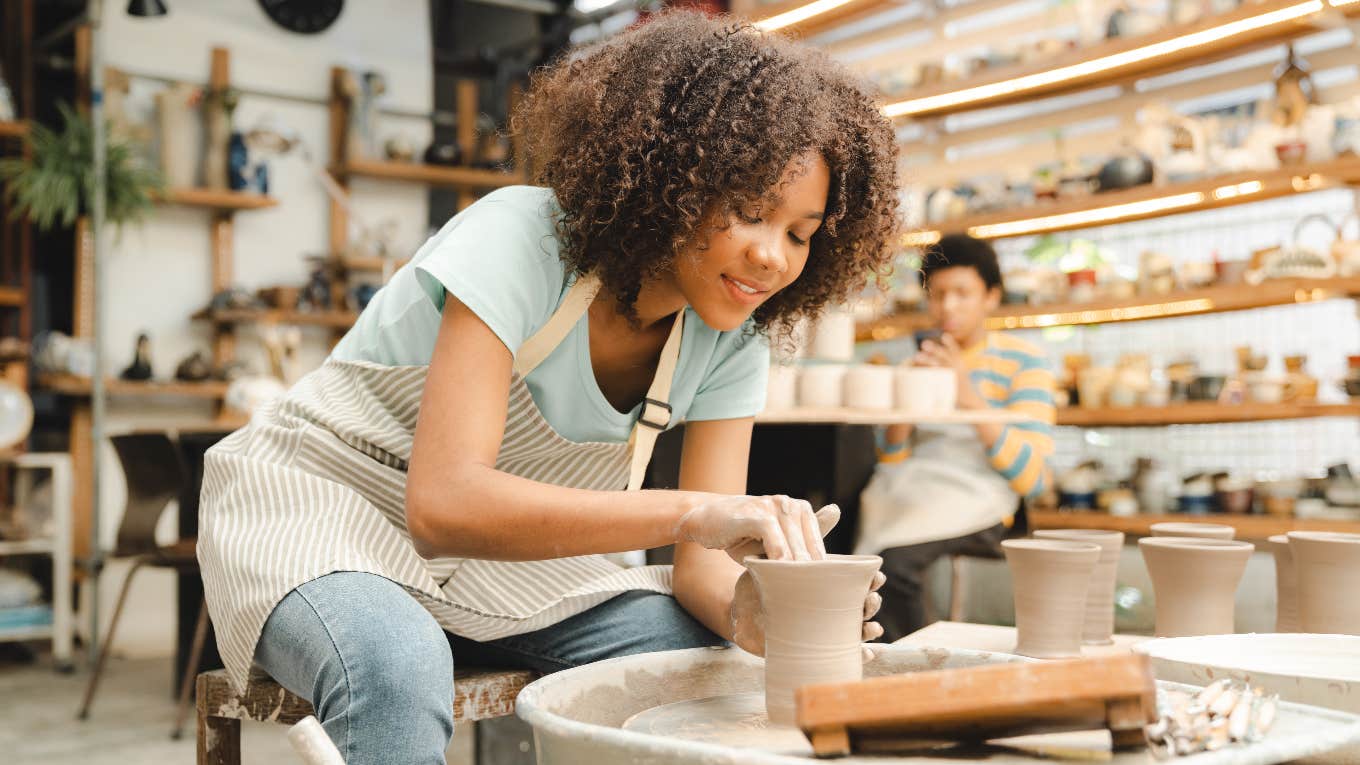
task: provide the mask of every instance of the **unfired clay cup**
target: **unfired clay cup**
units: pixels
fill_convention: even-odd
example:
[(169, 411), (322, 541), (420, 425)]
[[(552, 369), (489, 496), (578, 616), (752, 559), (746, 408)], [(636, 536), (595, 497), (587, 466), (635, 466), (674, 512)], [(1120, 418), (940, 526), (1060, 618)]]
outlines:
[(863, 609), (871, 583), (883, 560), (879, 556), (829, 555), (825, 560), (811, 561), (770, 560), (753, 556), (744, 559), (759, 591), (765, 618), (765, 685), (767, 716), (775, 725), (795, 725), (795, 688), (811, 684), (854, 682), (862, 679)]
[(796, 392), (797, 388), (798, 371), (797, 367), (780, 364), (770, 364), (767, 381), (766, 410), (771, 411), (785, 411), (795, 407), (797, 400)]
[(843, 384), (847, 366), (828, 364), (800, 367), (798, 383), (798, 404), (803, 407), (814, 408), (835, 408), (843, 405)]
[(1101, 547), (1093, 543), (1054, 539), (1020, 539), (1003, 541), (1001, 545), (1011, 572), (1017, 631), (1015, 653), (1036, 659), (1080, 657), (1087, 596), (1093, 572), (1101, 555)]
[(1275, 632), (1280, 633), (1299, 632), (1296, 574), (1288, 536), (1282, 534), (1268, 537), (1268, 547), (1274, 558), (1276, 570), (1277, 600), (1277, 610)]
[(1154, 587), (1156, 609), (1155, 630), (1157, 637), (1179, 637), (1216, 634), (1232, 634), (1234, 630), (1235, 593), (1254, 548), (1252, 544), (1240, 541), (1187, 537), (1145, 537), (1138, 542)]
[(1300, 628), (1302, 632), (1309, 633), (1360, 635), (1360, 534), (1316, 531), (1292, 531), (1287, 534), (1295, 568)]
[(866, 410), (883, 411), (892, 410), (894, 403), (894, 387), (895, 369), (889, 366), (864, 364), (850, 367), (846, 374), (844, 382), (844, 400), (847, 407)]
[(952, 369), (929, 367), (899, 367), (896, 371), (896, 408), (907, 413), (925, 415), (947, 414), (955, 410), (957, 391), (956, 374)]
[(1235, 527), (1220, 524), (1185, 522), (1164, 522), (1150, 525), (1151, 535), (1155, 537), (1189, 537), (1231, 540), (1235, 537)]
[(1088, 529), (1050, 529), (1034, 531), (1033, 537), (1043, 539), (1063, 539), (1096, 544), (1101, 547), (1101, 553), (1091, 577), (1086, 603), (1086, 613), (1082, 635), (1082, 643), (1092, 645), (1108, 645), (1113, 643), (1114, 613), (1113, 601), (1118, 565), (1124, 542), (1123, 532)]

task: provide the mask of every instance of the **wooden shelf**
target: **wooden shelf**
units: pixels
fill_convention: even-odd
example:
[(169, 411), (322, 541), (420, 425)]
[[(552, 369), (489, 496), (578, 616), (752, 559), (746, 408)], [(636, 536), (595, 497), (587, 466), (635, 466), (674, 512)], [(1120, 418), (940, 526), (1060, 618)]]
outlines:
[(1143, 536), (1150, 535), (1150, 526), (1155, 523), (1168, 522), (1200, 522), (1230, 525), (1237, 529), (1237, 538), (1260, 541), (1272, 536), (1295, 530), (1334, 531), (1360, 534), (1360, 521), (1346, 521), (1255, 515), (1212, 514), (1206, 515), (1167, 514), (1163, 515), (1140, 514), (1132, 516), (1114, 516), (1107, 513), (1092, 511), (1039, 511), (1031, 510), (1026, 512), (1030, 529), (1076, 528), (1121, 531), (1128, 535)]
[[(1066, 303), (1035, 306), (1027, 305), (1004, 305), (987, 320), (987, 328), (995, 330), (1037, 328), (1161, 319), (1312, 302), (1360, 295), (1360, 277), (1324, 279), (1283, 279), (1266, 281), (1259, 285), (1235, 284), (1192, 290), (1183, 290), (1160, 296), (1142, 296), (1085, 303)], [(891, 340), (933, 326), (932, 319), (925, 313), (911, 313), (887, 317), (857, 326), (856, 335), (859, 341)]]
[(393, 271), (400, 269), (409, 262), (410, 258), (387, 258), (376, 256), (342, 256), (334, 258), (336, 263), (347, 270), (356, 271), (368, 271), (381, 272), (391, 267)]
[(174, 188), (168, 190), (158, 201), (167, 204), (207, 208), (222, 211), (235, 211), (261, 209), (275, 206), (279, 203), (275, 198), (260, 194), (217, 189), (195, 188)]
[[(779, 32), (797, 36), (806, 36), (825, 31), (854, 19), (870, 15), (896, 5), (892, 0), (848, 0), (843, 4), (818, 14), (805, 20), (779, 27)], [(810, 5), (814, 0), (792, 0), (792, 2), (782, 2), (751, 9), (752, 12), (759, 12), (760, 20), (753, 22), (758, 26), (765, 20), (773, 19), (779, 15)], [(733, 12), (741, 15), (744, 11), (734, 7)]]
[(1322, 30), (1322, 11), (1352, 16), (1360, 13), (1360, 6), (1351, 3), (1327, 10), (1325, 2), (1315, 4), (1291, 0), (1269, 0), (1257, 3), (1247, 3), (1229, 13), (1212, 15), (1191, 24), (1171, 25), (1146, 35), (1109, 40), (1035, 62), (991, 70), (979, 76), (915, 91), (908, 97), (885, 105), (885, 112), (894, 117), (923, 118), (1005, 105), (1041, 97), (1051, 97), (1080, 90), (1124, 83), (1158, 73), (1212, 62), (1253, 48), (1273, 44)]
[(26, 136), (29, 131), (29, 123), (21, 121), (0, 121), (0, 138), (18, 138)]
[(925, 238), (927, 243), (934, 234), (965, 233), (987, 239), (1075, 230), (1221, 208), (1360, 183), (1360, 158), (1351, 157), (1326, 162), (1302, 164), (1276, 170), (1244, 172), (1176, 184), (1148, 185), (1033, 206), (1028, 208), (973, 215), (939, 223), (935, 230), (916, 235), (909, 240)]
[(756, 416), (756, 422), (763, 424), (848, 424), (871, 425), (910, 424), (932, 423), (937, 424), (967, 424), (1020, 422), (1029, 419), (1004, 410), (996, 409), (977, 411), (959, 411), (938, 415), (918, 415), (894, 411), (877, 412), (850, 408), (799, 408), (791, 410), (762, 412)]
[[(218, 381), (190, 382), (176, 381), (129, 381), (115, 378), (106, 380), (105, 389), (110, 396), (169, 396), (217, 400), (225, 397), (229, 383)], [(82, 397), (91, 395), (92, 382), (90, 378), (74, 375), (41, 375), (37, 381), (40, 387), (65, 395)]]
[(401, 162), (369, 160), (350, 160), (343, 164), (332, 167), (332, 172), (341, 177), (364, 177), (388, 180), (422, 183), (434, 186), (465, 188), (495, 188), (525, 183), (523, 174), (466, 167), (443, 166)]
[(336, 328), (349, 328), (357, 320), (358, 314), (346, 311), (323, 311), (311, 312), (279, 310), (275, 309), (252, 310), (216, 311), (204, 309), (194, 314), (192, 318), (196, 320), (207, 320), (219, 325), (244, 324), (280, 324), (318, 326)]
[(1360, 403), (1342, 404), (1267, 404), (1251, 403), (1236, 405), (1227, 405), (1210, 402), (1191, 402), (1164, 407), (1138, 407), (1089, 409), (1078, 407), (1058, 409), (1056, 417), (1058, 425), (1081, 427), (1123, 427), (1248, 422), (1329, 417), (1360, 417)]

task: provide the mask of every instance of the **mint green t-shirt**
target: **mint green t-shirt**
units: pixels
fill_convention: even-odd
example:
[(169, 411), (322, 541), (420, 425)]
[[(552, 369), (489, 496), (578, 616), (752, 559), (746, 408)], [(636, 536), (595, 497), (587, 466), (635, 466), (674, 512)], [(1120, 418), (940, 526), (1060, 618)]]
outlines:
[[(551, 189), (514, 185), (494, 191), (449, 220), (375, 296), (331, 354), (336, 360), (360, 360), (386, 365), (429, 365), (436, 339), (446, 292), (453, 295), (484, 321), (512, 353), (550, 319), (572, 283), (560, 257), (553, 219), (559, 208)], [(722, 333), (709, 327), (688, 307), (678, 366), (671, 393), (672, 422), (749, 417), (763, 409), (769, 356), (767, 340), (745, 328)], [(573, 441), (625, 442), (641, 408), (619, 413), (606, 399), (597, 384), (589, 357), (588, 315), (582, 317), (561, 344), (525, 380), (542, 415), (561, 436)]]

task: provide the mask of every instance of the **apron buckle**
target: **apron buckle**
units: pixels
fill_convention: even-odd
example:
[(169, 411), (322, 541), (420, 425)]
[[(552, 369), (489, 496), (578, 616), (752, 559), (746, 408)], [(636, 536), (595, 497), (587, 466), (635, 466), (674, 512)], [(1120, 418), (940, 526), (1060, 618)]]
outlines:
[[(666, 402), (645, 397), (643, 406), (639, 418), (638, 423), (652, 428), (659, 431), (663, 431), (669, 426), (673, 410), (671, 406)], [(649, 407), (654, 406), (664, 410), (664, 418), (659, 421), (654, 421), (649, 418)]]

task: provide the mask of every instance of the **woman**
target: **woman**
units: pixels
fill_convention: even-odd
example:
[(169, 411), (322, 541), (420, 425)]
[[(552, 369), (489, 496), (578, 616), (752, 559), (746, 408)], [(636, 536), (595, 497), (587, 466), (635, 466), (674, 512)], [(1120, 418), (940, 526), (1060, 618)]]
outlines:
[[(453, 663), (557, 669), (630, 653), (732, 643), (757, 654), (763, 649), (758, 597), (738, 561), (747, 553), (800, 559), (824, 556), (821, 538), (839, 513), (789, 498), (743, 495), (753, 417), (762, 407), (769, 348), (763, 337), (849, 294), (890, 261), (897, 207), (892, 130), (854, 80), (824, 57), (775, 38), (689, 14), (667, 14), (535, 77), (515, 124), (524, 131), (537, 184), (497, 190), (455, 217), (380, 291), (324, 365), (207, 455), (199, 546), (209, 604), (232, 681), (241, 686), (252, 662), (311, 703), (348, 763), (441, 762), (450, 735)], [(637, 491), (657, 432), (686, 420), (679, 491)], [(675, 567), (622, 568), (602, 555), (676, 544)], [(878, 595), (870, 594), (865, 619), (878, 609)]]

